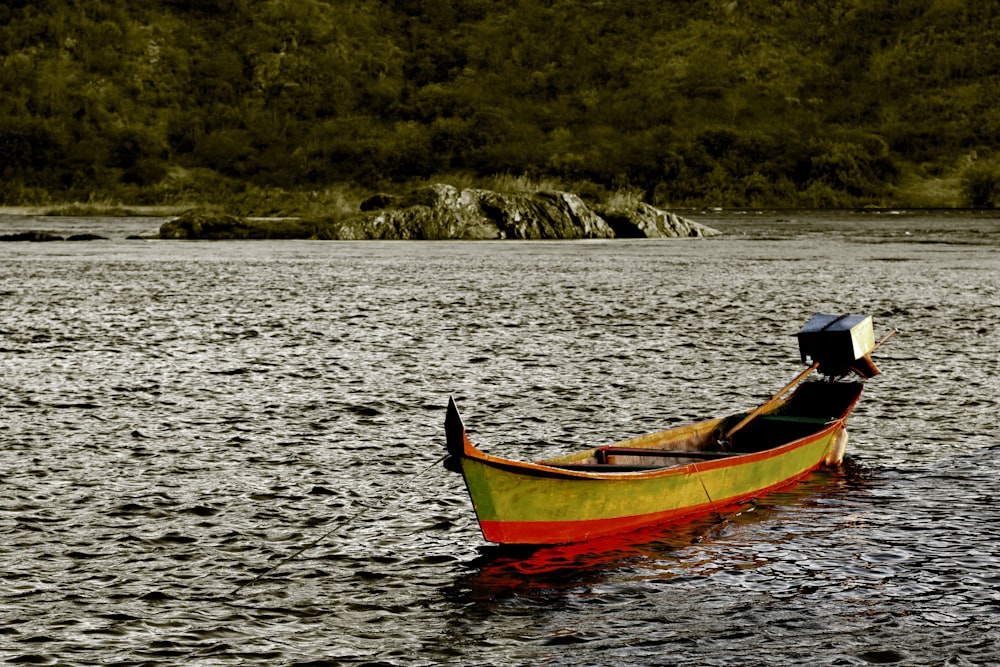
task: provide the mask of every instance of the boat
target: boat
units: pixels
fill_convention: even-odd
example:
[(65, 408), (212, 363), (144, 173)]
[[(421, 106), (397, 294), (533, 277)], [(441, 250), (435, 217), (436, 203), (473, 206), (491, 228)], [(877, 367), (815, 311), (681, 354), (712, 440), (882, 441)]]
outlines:
[[(453, 396), (449, 398), (445, 423), (447, 450), (444, 467), (462, 475), (485, 541), (499, 544), (550, 545), (575, 543), (723, 511), (795, 483), (822, 466), (837, 466), (842, 462), (848, 439), (845, 423), (861, 397), (865, 381), (881, 373), (869, 355), (896, 332), (895, 328), (876, 345), (870, 315), (816, 313), (797, 334), (802, 361), (809, 366), (769, 400), (753, 410), (681, 426), (536, 462), (522, 462), (488, 454), (472, 445)], [(806, 377), (819, 370), (819, 378)]]

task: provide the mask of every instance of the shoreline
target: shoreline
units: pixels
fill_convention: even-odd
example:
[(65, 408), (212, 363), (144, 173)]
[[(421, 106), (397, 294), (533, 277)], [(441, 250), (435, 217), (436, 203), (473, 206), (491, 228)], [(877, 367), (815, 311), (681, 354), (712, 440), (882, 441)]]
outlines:
[(13, 206), (0, 206), (0, 215), (13, 216), (41, 216), (41, 211), (39, 207)]
[(0, 215), (16, 217), (165, 217), (176, 216), (195, 207), (191, 205), (166, 206), (162, 205), (102, 205), (80, 204), (56, 204), (54, 205), (28, 206), (0, 206)]
[[(206, 208), (202, 205), (126, 205), (56, 204), (52, 205), (18, 206), (0, 206), (0, 216), (42, 217), (175, 217), (193, 209)], [(792, 207), (668, 207), (666, 210), (682, 215), (734, 215), (795, 212), (827, 212), (842, 211), (873, 214), (904, 214), (916, 212), (998, 213), (1000, 209), (976, 207), (917, 206), (913, 207), (897, 206), (881, 207), (814, 208)], [(303, 216), (289, 215), (248, 215), (243, 217), (248, 220), (300, 220)]]

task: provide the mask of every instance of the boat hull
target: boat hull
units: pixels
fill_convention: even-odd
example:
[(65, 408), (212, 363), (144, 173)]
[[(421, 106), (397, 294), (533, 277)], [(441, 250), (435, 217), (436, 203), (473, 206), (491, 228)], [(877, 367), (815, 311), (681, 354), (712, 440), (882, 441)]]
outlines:
[(612, 478), (592, 476), (584, 477), (550, 476), (535, 470), (526, 471), (494, 462), (471, 458), (462, 460), (462, 468), (484, 538), (491, 542), (507, 544), (546, 544), (576, 542), (712, 512), (794, 483), (821, 465), (830, 446), (841, 429), (835, 428), (801, 442), (772, 451), (741, 456), (734, 460), (695, 463), (657, 473), (618, 473)]
[[(577, 542), (714, 512), (795, 483), (823, 464), (838, 464), (846, 442), (845, 421), (860, 394), (860, 383), (855, 394), (847, 397), (846, 405), (830, 418), (810, 420), (817, 423), (807, 434), (752, 451), (730, 453), (721, 458), (686, 462), (624, 472), (594, 472), (587, 469), (602, 467), (576, 464), (595, 460), (597, 449), (538, 463), (523, 463), (492, 456), (471, 446), (453, 402), (449, 406), (449, 446), (453, 459), (448, 466), (462, 473), (485, 540), (502, 544), (560, 544)], [(689, 425), (619, 443), (623, 452), (642, 450), (645, 455), (691, 448), (698, 443), (706, 443), (727, 421), (719, 419)], [(782, 410), (780, 403), (771, 412)]]

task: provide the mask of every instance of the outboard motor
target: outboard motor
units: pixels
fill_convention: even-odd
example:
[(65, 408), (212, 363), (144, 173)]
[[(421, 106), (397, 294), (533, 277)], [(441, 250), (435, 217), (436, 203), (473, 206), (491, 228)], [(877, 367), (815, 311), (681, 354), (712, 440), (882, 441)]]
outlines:
[(853, 372), (866, 379), (879, 375), (880, 371), (869, 356), (876, 346), (873, 327), (872, 317), (858, 314), (845, 314), (841, 315), (816, 313), (797, 334), (800, 352), (803, 363), (810, 364), (819, 364), (818, 372), (832, 379), (845, 376)]

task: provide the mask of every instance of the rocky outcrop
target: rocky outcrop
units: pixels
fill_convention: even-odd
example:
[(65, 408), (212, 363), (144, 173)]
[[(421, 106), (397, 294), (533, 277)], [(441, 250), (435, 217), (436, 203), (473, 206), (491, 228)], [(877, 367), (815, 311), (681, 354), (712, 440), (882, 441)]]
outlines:
[(0, 242), (42, 242), (65, 241), (85, 241), (108, 240), (107, 237), (89, 233), (76, 234), (65, 237), (47, 232), (31, 231), (12, 234), (0, 235)]
[(482, 189), (460, 189), (444, 184), (436, 184), (414, 190), (401, 197), (377, 195), (364, 201), (361, 206), (362, 213), (342, 221), (338, 224), (341, 238), (420, 239), (554, 239), (613, 238), (615, 234), (606, 221), (589, 208), (577, 195), (563, 192), (541, 192), (529, 194), (504, 194)]
[(216, 240), (249, 238), (249, 226), (245, 220), (235, 216), (201, 210), (192, 210), (184, 213), (180, 216), (162, 224), (159, 231), (159, 238), (179, 240), (190, 239), (209, 239)]
[(315, 237), (315, 227), (300, 220), (255, 220), (202, 209), (194, 209), (162, 224), (157, 238), (177, 240), (239, 240), (296, 239)]
[(65, 239), (61, 236), (52, 234), (47, 232), (28, 231), (11, 234), (0, 235), (0, 242), (43, 242), (62, 241)]
[(646, 204), (639, 204), (634, 210), (594, 211), (576, 195), (564, 192), (540, 192), (528, 194), (504, 194), (482, 189), (458, 189), (449, 185), (437, 184), (416, 190), (399, 197), (379, 193), (361, 203), (361, 214), (339, 223), (339, 238), (448, 239), (569, 239), (592, 238), (653, 238), (714, 236), (721, 232)]
[(358, 214), (346, 218), (285, 221), (257, 221), (203, 211), (191, 211), (161, 226), (159, 237), (166, 239), (206, 239), (309, 238), (339, 240), (370, 240), (519, 239), (523, 240), (691, 237), (716, 235), (717, 231), (648, 205), (640, 204), (634, 210), (599, 213), (590, 207), (577, 195), (565, 192), (543, 192), (510, 194), (481, 189), (460, 189), (446, 184), (437, 184), (413, 190), (402, 196), (379, 194), (362, 201)]
[(612, 228), (617, 238), (675, 238), (716, 236), (722, 234), (718, 230), (641, 202), (634, 209), (624, 210), (602, 210), (601, 214)]

